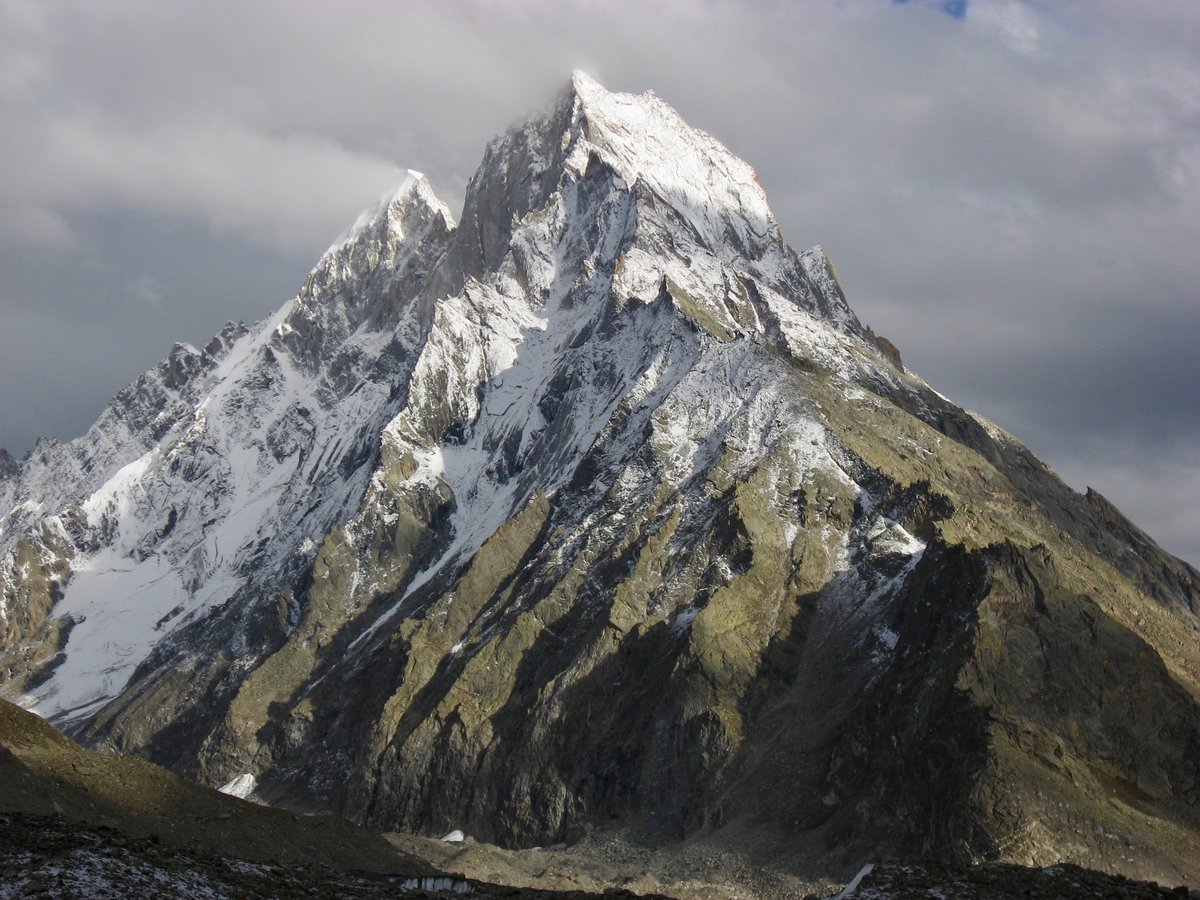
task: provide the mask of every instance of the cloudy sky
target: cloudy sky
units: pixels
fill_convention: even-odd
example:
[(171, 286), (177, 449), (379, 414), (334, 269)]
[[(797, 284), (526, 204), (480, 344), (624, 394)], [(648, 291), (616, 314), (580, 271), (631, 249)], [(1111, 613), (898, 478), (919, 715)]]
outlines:
[(617, 91), (653, 90), (756, 167), (787, 237), (798, 250), (819, 242), (831, 254), (859, 316), (898, 345), (908, 365), (949, 396), (1014, 432), (1076, 488), (1094, 485), (1171, 551), (1200, 563), (1200, 3), (1190, 0), (805, 0), (801, 2), (327, 2), (3, 1), (0, 13), (0, 444), (19, 456), (42, 434), (67, 439), (81, 434), (117, 390), (165, 355), (175, 340), (201, 344), (228, 319), (259, 320), (291, 297), (322, 250), (409, 167), (423, 170), (453, 210), (488, 138), (556, 93), (577, 66)]

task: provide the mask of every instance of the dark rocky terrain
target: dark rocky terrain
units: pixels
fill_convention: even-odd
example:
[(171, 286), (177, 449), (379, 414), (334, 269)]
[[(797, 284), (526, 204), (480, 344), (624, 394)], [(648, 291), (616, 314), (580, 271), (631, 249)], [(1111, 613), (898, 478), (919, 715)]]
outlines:
[[(341, 871), (317, 864), (290, 866), (259, 862), (183, 847), (166, 847), (156, 838), (135, 838), (107, 826), (92, 828), (57, 817), (38, 817), (12, 813), (0, 814), (0, 897), (50, 897), (116, 900), (165, 897), (314, 898), (459, 897), (470, 884), (458, 878), (415, 878)], [(515, 891), (473, 892), (473, 896), (516, 896)]]
[(1066, 864), (1033, 869), (1001, 863), (987, 863), (966, 869), (933, 862), (875, 865), (848, 895), (857, 900), (907, 900), (911, 898), (953, 898), (957, 900), (992, 900), (996, 898), (1038, 898), (1045, 900), (1098, 900), (1102, 898), (1140, 898), (1197, 897), (1200, 893), (1190, 891), (1184, 886), (1164, 887), (1152, 882), (1139, 882)]

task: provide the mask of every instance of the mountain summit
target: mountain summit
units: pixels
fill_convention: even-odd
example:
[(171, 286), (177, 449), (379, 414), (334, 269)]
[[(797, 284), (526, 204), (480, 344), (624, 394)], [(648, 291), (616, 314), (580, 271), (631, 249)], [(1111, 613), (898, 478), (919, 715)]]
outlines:
[(554, 843), (606, 827), (651, 844), (692, 837), (752, 845), (768, 856), (848, 866), (866, 853), (1083, 863), (1172, 882), (1200, 877), (1197, 753), (1200, 749), (1200, 574), (1159, 549), (1096, 492), (1074, 493), (1013, 437), (934, 392), (854, 315), (822, 250), (796, 253), (786, 244), (751, 168), (652, 95), (614, 94), (580, 73), (550, 106), (489, 143), (457, 223), (416, 173), (324, 254), (296, 298), (255, 328), (230, 324), (201, 350), (183, 346), (119, 394), (86, 435), (66, 445), (43, 442), (16, 469), (0, 468), (0, 671), (4, 691), (94, 746), (135, 752), (215, 786), (250, 773), (260, 798), (292, 808), (333, 810), (375, 827), (466, 833), (511, 846)]

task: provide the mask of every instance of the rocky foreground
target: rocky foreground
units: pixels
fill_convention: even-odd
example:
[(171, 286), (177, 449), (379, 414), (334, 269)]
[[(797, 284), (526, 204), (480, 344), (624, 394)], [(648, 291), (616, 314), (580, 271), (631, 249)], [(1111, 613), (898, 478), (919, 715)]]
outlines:
[[(448, 857), (493, 873), (503, 868), (511, 884), (488, 883), (457, 876), (406, 876), (338, 869), (319, 864), (288, 865), (253, 861), (196, 848), (169, 847), (157, 836), (139, 838), (105, 826), (91, 827), (59, 817), (4, 813), (0, 815), (0, 898), (32, 897), (91, 898), (98, 900), (171, 897), (258, 898), (394, 898), (399, 897), (554, 898), (558, 900), (593, 898), (694, 898), (755, 897), (852, 898), (856, 900), (900, 900), (918, 897), (988, 900), (992, 898), (1059, 898), (1068, 899), (1200, 897), (1183, 886), (1169, 888), (1065, 864), (1037, 869), (997, 863), (965, 868), (929, 862), (877, 865), (843, 890), (820, 889), (801, 894), (775, 872), (741, 873), (740, 884), (725, 879), (710, 885), (694, 878), (665, 888), (666, 893), (636, 891), (610, 885), (601, 891), (535, 887), (539, 884), (595, 883), (611, 865), (578, 851), (556, 855), (527, 851), (508, 853), (490, 847), (446, 848)], [(679, 868), (679, 861), (668, 863), (665, 855), (650, 868)], [(653, 882), (655, 877), (644, 873), (633, 881)], [(562, 868), (573, 861), (575, 871)]]
[(463, 879), (440, 877), (409, 877), (342, 871), (316, 864), (296, 866), (256, 862), (197, 849), (165, 846), (157, 836), (137, 838), (105, 826), (90, 828), (59, 817), (40, 817), (9, 813), (0, 816), (0, 898), (34, 896), (115, 900), (138, 897), (235, 897), (239, 898), (300, 897), (378, 898), (402, 896), (446, 896), (467, 893), (483, 897), (519, 896), (517, 889), (498, 888), (495, 892), (476, 888)]

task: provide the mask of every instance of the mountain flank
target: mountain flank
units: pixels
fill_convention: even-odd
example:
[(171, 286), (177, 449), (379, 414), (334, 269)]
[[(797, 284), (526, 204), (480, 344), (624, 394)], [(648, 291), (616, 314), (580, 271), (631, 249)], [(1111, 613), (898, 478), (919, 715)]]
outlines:
[(258, 799), (299, 812), (332, 812), (374, 829), (437, 836), (456, 829), (510, 851), (618, 838), (624, 847), (726, 847), (759, 866), (844, 882), (868, 859), (1077, 865), (1168, 883), (1200, 884), (1200, 572), (1164, 552), (1097, 492), (1075, 493), (1013, 436), (937, 393), (853, 312), (825, 252), (788, 246), (751, 168), (652, 94), (617, 94), (579, 73), (554, 101), (488, 144), (457, 221), (417, 172), (325, 253), (295, 298), (255, 327), (229, 325), (201, 350), (182, 345), (118, 396), (88, 433), (70, 444), (42, 443), (0, 482), (0, 690), (94, 748), (137, 754), (213, 787), (252, 775)]
[[(303, 817), (248, 804), (179, 779), (145, 762), (86, 752), (38, 718), (0, 700), (0, 894), (114, 898), (211, 895), (246, 897), (522, 897), (539, 898), (638, 897), (717, 898), (740, 895), (764, 897), (829, 897), (842, 886), (760, 867), (726, 847), (697, 845), (653, 853), (610, 838), (592, 839), (570, 848), (506, 851), (470, 840), (458, 844), (396, 833), (381, 838), (328, 816)], [(955, 897), (1048, 896), (1069, 898), (1178, 896), (1185, 893), (1063, 865), (1042, 870), (995, 864), (971, 868), (912, 862), (902, 865), (874, 865), (857, 882), (855, 896), (886, 898), (912, 896), (913, 891), (952, 890)]]

